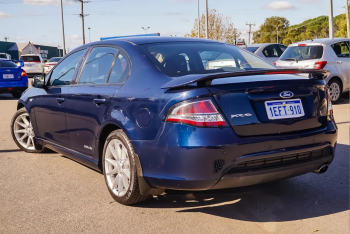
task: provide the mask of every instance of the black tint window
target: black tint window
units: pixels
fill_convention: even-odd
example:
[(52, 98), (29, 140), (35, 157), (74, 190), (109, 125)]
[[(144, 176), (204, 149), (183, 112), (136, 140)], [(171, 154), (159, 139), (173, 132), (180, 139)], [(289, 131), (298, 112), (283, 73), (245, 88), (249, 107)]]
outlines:
[(323, 46), (296, 46), (294, 47), (288, 47), (285, 52), (284, 52), (280, 58), (280, 60), (295, 60), (299, 61), (306, 60), (319, 59), (322, 57), (323, 53)]
[(16, 67), (18, 66), (14, 63), (10, 61), (0, 61), (0, 67), (10, 67), (8, 68), (12, 67)]
[(40, 59), (39, 56), (21, 56), (19, 60), (26, 62), (35, 62), (33, 61), (37, 62), (39, 61), (40, 63)]
[(81, 74), (79, 84), (86, 84), (84, 83), (92, 84), (107, 83), (107, 80), (110, 69), (115, 57), (118, 52), (117, 48), (105, 47), (95, 47), (91, 52), (85, 64)]
[(7, 58), (5, 54), (0, 54), (0, 58), (5, 58), (6, 59)]
[(280, 55), (278, 50), (276, 46), (272, 45), (268, 46), (263, 50), (263, 52), (264, 56), (267, 57), (279, 57)]
[(67, 85), (71, 84), (72, 79), (76, 68), (78, 65), (80, 60), (84, 54), (86, 50), (81, 50), (79, 51), (74, 53), (65, 58), (53, 71), (51, 75), (50, 82), (49, 84), (53, 86), (62, 85)]
[(260, 47), (245, 47), (247, 48), (243, 48), (246, 50), (252, 53), (253, 53)]
[(337, 43), (330, 46), (332, 47), (334, 51), (338, 58), (339, 57), (344, 57), (348, 58), (349, 56), (349, 50), (348, 46), (346, 42), (339, 42), (341, 43)]
[(287, 48), (287, 46), (282, 45), (278, 45), (278, 46), (282, 52), (283, 53)]
[(55, 57), (53, 58), (52, 58), (48, 61), (51, 62), (57, 62), (62, 58), (60, 57)]
[(115, 61), (109, 78), (108, 83), (123, 83), (128, 77), (130, 72), (130, 68), (129, 63), (125, 56), (123, 53), (119, 53)]

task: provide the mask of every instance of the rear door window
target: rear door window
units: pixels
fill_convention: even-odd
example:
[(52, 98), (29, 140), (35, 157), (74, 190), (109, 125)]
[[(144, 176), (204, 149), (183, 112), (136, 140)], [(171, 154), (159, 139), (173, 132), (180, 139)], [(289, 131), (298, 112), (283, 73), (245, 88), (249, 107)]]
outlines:
[(40, 60), (39, 56), (21, 56), (19, 60), (26, 62), (40, 62)]
[(92, 49), (92, 50), (84, 66), (80, 77), (79, 84), (102, 84), (107, 83), (108, 76), (113, 62), (118, 52), (118, 49), (111, 47), (96, 47)]
[(349, 48), (346, 42), (341, 42), (339, 43), (338, 43), (331, 45), (332, 48), (336, 55), (336, 56), (341, 58), (342, 57), (349, 58)]
[(284, 52), (280, 58), (280, 60), (295, 60), (300, 61), (307, 60), (318, 59), (322, 58), (323, 54), (323, 46), (319, 45), (311, 45), (309, 46), (298, 46), (288, 47), (285, 52)]
[(246, 50), (252, 53), (253, 53), (260, 47), (246, 47), (248, 48), (243, 48)]
[(278, 45), (278, 46), (280, 49), (282, 53), (287, 49), (287, 46), (282, 45)]
[(263, 51), (264, 56), (267, 57), (280, 57), (281, 54), (277, 47), (274, 45), (270, 45), (266, 47)]
[(69, 85), (71, 84), (75, 71), (81, 59), (84, 56), (86, 49), (75, 52), (67, 57), (60, 63), (59, 63), (57, 67), (52, 71), (49, 84), (50, 86)]
[(7, 68), (14, 68), (18, 66), (14, 63), (10, 61), (0, 61), (0, 67)]
[(108, 83), (124, 83), (125, 81), (128, 77), (130, 73), (130, 65), (128, 60), (126, 56), (123, 52), (120, 52), (115, 60), (114, 64), (111, 71), (108, 81)]

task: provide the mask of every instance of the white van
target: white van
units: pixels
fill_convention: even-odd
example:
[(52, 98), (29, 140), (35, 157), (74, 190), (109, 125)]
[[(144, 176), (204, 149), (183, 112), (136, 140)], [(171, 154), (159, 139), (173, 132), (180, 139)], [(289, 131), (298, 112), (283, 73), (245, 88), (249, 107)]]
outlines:
[(28, 77), (32, 77), (36, 75), (43, 75), (44, 73), (44, 61), (41, 56), (40, 54), (25, 54), (27, 55), (22, 55), (19, 60), (24, 62), (24, 66), (22, 68), (25, 70), (28, 75)]

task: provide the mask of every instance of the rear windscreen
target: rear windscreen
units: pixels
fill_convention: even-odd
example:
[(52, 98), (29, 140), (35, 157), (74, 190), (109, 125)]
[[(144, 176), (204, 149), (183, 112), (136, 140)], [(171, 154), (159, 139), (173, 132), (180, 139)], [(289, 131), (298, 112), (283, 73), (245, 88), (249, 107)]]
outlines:
[(294, 60), (296, 59), (298, 61), (306, 60), (319, 59), (322, 57), (323, 53), (323, 46), (319, 45), (314, 45), (316, 46), (304, 46), (288, 47), (285, 51), (280, 58), (280, 60)]
[(4, 67), (11, 68), (17, 67), (18, 66), (14, 63), (10, 61), (0, 61), (0, 67)]
[(260, 47), (248, 47), (244, 49), (248, 51), (252, 53), (253, 53)]
[(7, 58), (5, 54), (0, 54), (0, 58)]
[(26, 62), (40, 61), (40, 60), (39, 56), (21, 56), (19, 60)]
[(56, 62), (60, 61), (61, 57), (55, 57), (53, 58), (52, 58), (48, 61), (51, 62)]

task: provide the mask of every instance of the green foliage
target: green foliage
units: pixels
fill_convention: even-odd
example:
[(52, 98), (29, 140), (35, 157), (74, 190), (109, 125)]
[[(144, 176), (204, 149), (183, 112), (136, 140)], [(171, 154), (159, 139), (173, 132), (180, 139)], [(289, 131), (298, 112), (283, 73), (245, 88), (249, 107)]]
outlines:
[[(289, 26), (289, 21), (282, 17), (271, 17), (266, 19), (264, 24), (260, 28), (258, 31), (254, 32), (253, 37), (254, 43), (275, 43), (277, 39), (276, 31), (276, 21), (283, 19), (285, 20), (284, 27), (279, 27), (279, 42), (288, 45), (295, 42), (314, 39), (317, 38), (325, 38), (329, 36), (329, 22), (327, 16), (319, 16), (319, 17), (312, 19), (307, 20), (301, 23), (301, 24)], [(346, 18), (345, 14), (342, 14), (334, 17), (334, 21), (335, 37), (346, 37), (347, 30), (346, 27)]]

